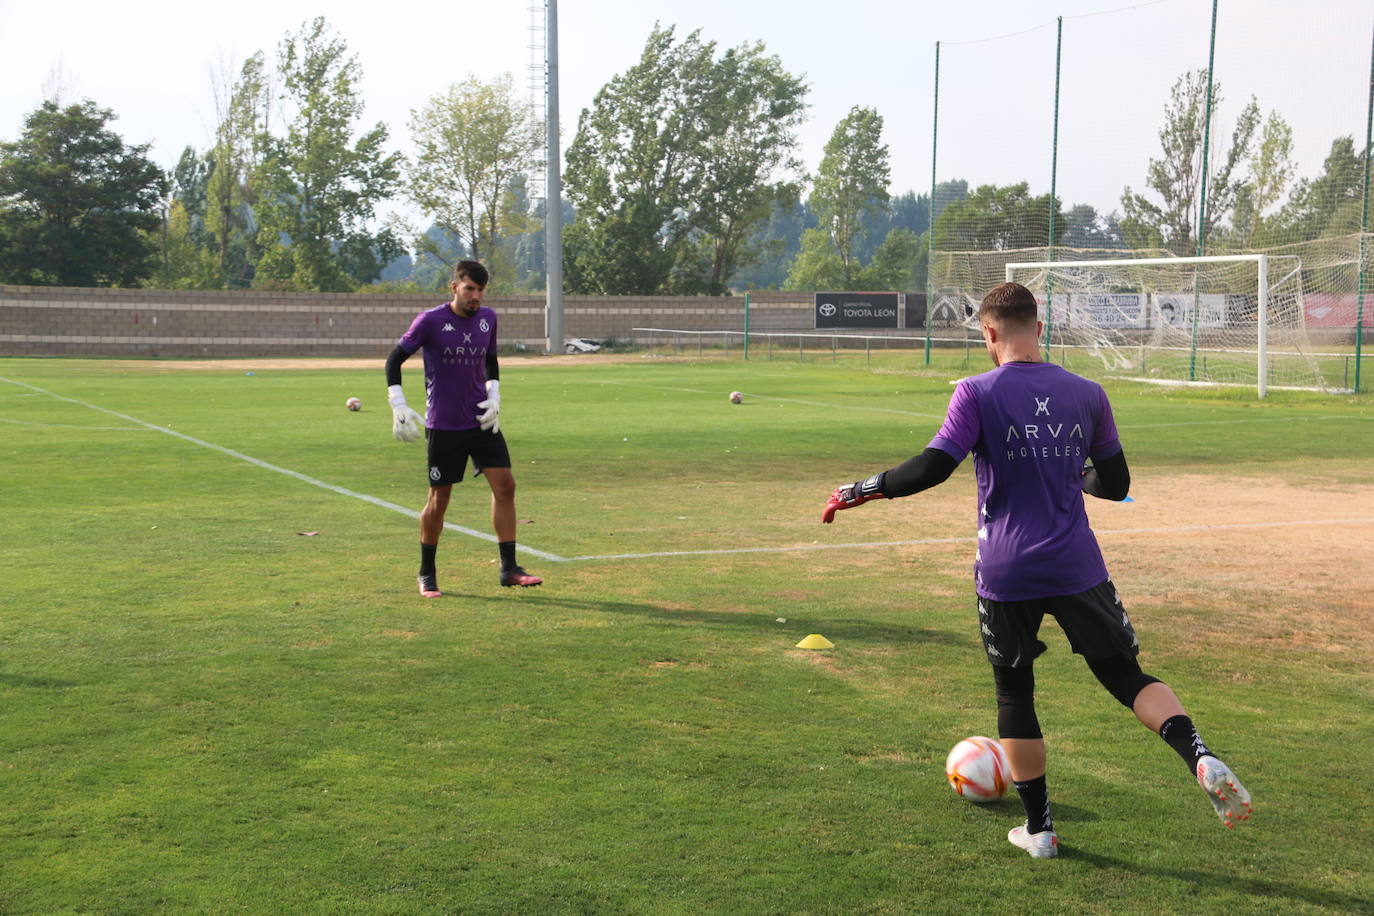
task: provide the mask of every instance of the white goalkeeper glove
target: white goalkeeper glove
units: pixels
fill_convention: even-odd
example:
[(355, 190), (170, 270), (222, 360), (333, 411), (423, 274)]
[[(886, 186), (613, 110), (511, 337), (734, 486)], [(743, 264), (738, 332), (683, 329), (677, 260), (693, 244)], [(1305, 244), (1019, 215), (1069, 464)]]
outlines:
[(495, 433), (499, 432), (500, 393), (498, 380), (488, 380), (486, 384), (487, 398), (476, 405), (478, 409), (483, 411), (478, 417), (480, 428)]
[(424, 420), (418, 413), (408, 406), (401, 385), (388, 386), (388, 399), (393, 411), (393, 435), (398, 441), (411, 442), (418, 440), (423, 434)]

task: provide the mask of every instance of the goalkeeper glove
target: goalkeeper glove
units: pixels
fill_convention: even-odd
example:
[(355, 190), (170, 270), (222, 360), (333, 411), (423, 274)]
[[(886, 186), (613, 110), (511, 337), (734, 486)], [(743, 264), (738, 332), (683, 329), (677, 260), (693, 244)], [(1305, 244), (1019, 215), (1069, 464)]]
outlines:
[(486, 384), (487, 398), (477, 404), (477, 408), (483, 411), (478, 417), (480, 428), (484, 430), (488, 430), (494, 434), (499, 432), (500, 393), (498, 380), (488, 380)]
[(836, 487), (830, 496), (822, 516), (822, 523), (832, 523), (836, 511), (851, 508), (875, 499), (887, 498), (882, 491), (883, 478), (884, 474), (880, 473), (861, 481)]
[(393, 411), (393, 435), (398, 441), (409, 442), (416, 441), (421, 437), (424, 423), (423, 419), (418, 413), (408, 406), (401, 385), (396, 385), (388, 386), (388, 399)]

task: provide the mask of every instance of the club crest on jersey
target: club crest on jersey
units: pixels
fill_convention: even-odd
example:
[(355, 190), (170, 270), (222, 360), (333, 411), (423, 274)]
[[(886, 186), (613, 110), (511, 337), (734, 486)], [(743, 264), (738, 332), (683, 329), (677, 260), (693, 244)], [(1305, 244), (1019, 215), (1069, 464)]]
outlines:
[(481, 332), (486, 333), (490, 331), (490, 326), (487, 320), (484, 318), (479, 320), (479, 327)]

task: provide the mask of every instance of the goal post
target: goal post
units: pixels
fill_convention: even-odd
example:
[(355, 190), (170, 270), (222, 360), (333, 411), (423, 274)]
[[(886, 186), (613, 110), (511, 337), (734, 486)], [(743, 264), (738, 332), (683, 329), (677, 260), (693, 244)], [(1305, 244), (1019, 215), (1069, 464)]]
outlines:
[(1300, 259), (1292, 255), (1240, 254), (1210, 256), (1006, 262), (1005, 280), (1020, 282), (1034, 292), (1044, 308), (1047, 344), (1084, 347), (1100, 358), (1109, 371), (1134, 372), (1143, 380), (1182, 383), (1253, 384), (1260, 398), (1265, 398), (1273, 379), (1286, 386), (1331, 390), (1323, 382), (1306, 338)]

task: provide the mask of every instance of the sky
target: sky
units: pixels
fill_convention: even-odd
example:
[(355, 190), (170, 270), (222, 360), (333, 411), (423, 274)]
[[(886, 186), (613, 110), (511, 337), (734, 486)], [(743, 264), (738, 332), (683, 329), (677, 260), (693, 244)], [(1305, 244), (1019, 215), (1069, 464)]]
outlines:
[[(564, 149), (573, 140), (579, 114), (608, 80), (635, 64), (654, 23), (674, 26), (680, 36), (696, 29), (722, 49), (757, 40), (810, 85), (808, 119), (800, 131), (802, 160), (814, 173), (832, 130), (854, 105), (875, 107), (884, 119), (894, 194), (931, 189), (937, 41), (940, 47), (940, 89), (936, 177), (980, 184), (1030, 180), (1033, 193), (1046, 193), (1053, 178), (1063, 201), (1116, 210), (1124, 184), (1141, 188), (1148, 158), (1159, 151), (1158, 131), (1170, 87), (1181, 71), (1206, 65), (1212, 0), (877, 0), (761, 2), (734, 0), (562, 0), (558, 3), (559, 93)], [(37, 2), (0, 0), (0, 28), (7, 39), (0, 65), (0, 140), (16, 139), (26, 115), (56, 89), (64, 104), (87, 97), (118, 115), (111, 126), (130, 144), (151, 144), (150, 158), (169, 170), (185, 147), (209, 148), (215, 120), (214, 86), (259, 50), (274, 64), (281, 40), (323, 14), (361, 63), (365, 126), (385, 122), (394, 149), (409, 151), (409, 112), (469, 74), (489, 81), (509, 71), (521, 88), (530, 85), (532, 63), (543, 64), (530, 45), (542, 41), (543, 0), (390, 5), (341, 0), (325, 5), (297, 0), (238, 0), (218, 11), (167, 0)], [(1374, 13), (1372, 0), (1219, 0), (1221, 33), (1214, 67), (1226, 98), (1216, 115), (1223, 133), (1249, 94), (1293, 124), (1300, 175), (1315, 175), (1334, 136), (1355, 133), (1357, 150), (1364, 144)], [(1057, 18), (1063, 17), (1058, 161), (1053, 161)]]

